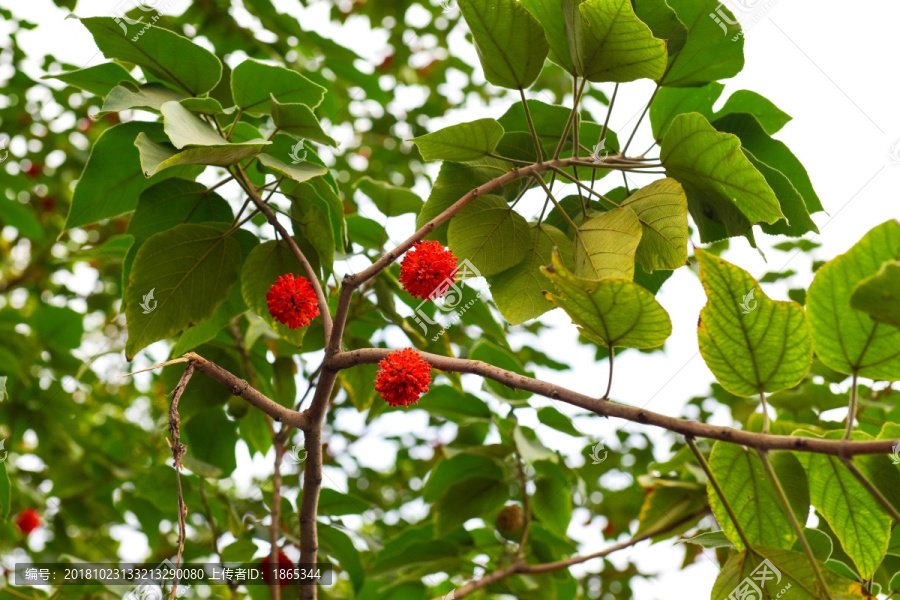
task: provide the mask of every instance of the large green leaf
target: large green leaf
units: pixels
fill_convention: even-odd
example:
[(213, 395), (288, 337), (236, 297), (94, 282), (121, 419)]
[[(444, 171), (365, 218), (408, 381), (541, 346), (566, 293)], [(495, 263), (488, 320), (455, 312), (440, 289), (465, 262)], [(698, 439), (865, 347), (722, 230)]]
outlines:
[(278, 130), (302, 140), (307, 139), (337, 148), (338, 143), (324, 132), (318, 119), (310, 107), (301, 103), (281, 103), (272, 96), (272, 118)]
[(754, 91), (746, 90), (737, 90), (729, 96), (724, 105), (710, 120), (715, 120), (731, 114), (740, 113), (746, 113), (754, 116), (768, 135), (774, 135), (792, 119), (768, 99)]
[(477, 159), (487, 154), (493, 153), (498, 143), (504, 134), (504, 129), (497, 120), (486, 118), (450, 126), (435, 132), (414, 138), (410, 141), (416, 143), (424, 160), (445, 160), (459, 162)]
[(229, 476), (236, 468), (235, 446), (238, 440), (237, 430), (237, 423), (227, 417), (224, 411), (219, 406), (198, 412), (189, 418), (182, 426), (189, 455), (221, 470), (221, 476)]
[(291, 216), (295, 236), (302, 238), (314, 248), (320, 264), (330, 272), (333, 268), (335, 245), (335, 240), (330, 217), (330, 209), (326, 201), (317, 194), (310, 194), (294, 197), (291, 204)]
[(447, 458), (440, 460), (432, 470), (423, 489), (422, 495), (424, 502), (433, 502), (440, 498), (446, 491), (456, 483), (464, 479), (472, 473), (477, 473), (482, 476), (500, 480), (504, 477), (504, 470), (496, 460), (487, 456), (463, 452)]
[(576, 73), (569, 45), (569, 34), (566, 23), (565, 13), (578, 12), (578, 5), (582, 0), (521, 0), (521, 4), (525, 6), (534, 16), (543, 28), (545, 36), (549, 44), (549, 59), (571, 74)]
[(655, 38), (666, 40), (666, 48), (669, 55), (677, 52), (683, 47), (687, 40), (687, 30), (685, 26), (679, 19), (674, 10), (667, 4), (666, 0), (633, 0), (633, 5), (636, 16), (643, 22), (649, 26)]
[(571, 47), (577, 74), (591, 81), (626, 82), (644, 78), (657, 80), (664, 74), (667, 59), (666, 45), (663, 40), (654, 38), (650, 28), (635, 16), (630, 0), (587, 0), (578, 7), (579, 15), (575, 16), (574, 29), (575, 44)]
[(543, 524), (560, 535), (564, 537), (572, 517), (572, 495), (570, 482), (565, 472), (561, 466), (551, 461), (543, 460), (534, 463), (535, 475), (535, 489), (531, 505), (533, 513)]
[(41, 79), (58, 79), (69, 85), (79, 88), (97, 96), (104, 97), (121, 82), (128, 82), (137, 86), (138, 83), (125, 68), (115, 62), (109, 62), (85, 68), (53, 75), (46, 75)]
[[(822, 600), (823, 592), (818, 588), (816, 575), (806, 555), (801, 552), (763, 546), (732, 554), (717, 578), (711, 594), (712, 600), (719, 600), (727, 598), (759, 598), (751, 586), (744, 583), (748, 579), (766, 594), (763, 598), (781, 598), (793, 600)], [(837, 574), (820, 561), (817, 565), (824, 579), (832, 600), (857, 600), (867, 597), (861, 584)], [(768, 560), (770, 564), (764, 565), (763, 560)]]
[(525, 7), (515, 0), (457, 0), (461, 12), (473, 34), (477, 51), (488, 82), (498, 86), (512, 89), (527, 88), (535, 81), (540, 73), (549, 50), (548, 43), (541, 26)]
[[(142, 132), (137, 137), (134, 141), (134, 145), (139, 151), (141, 169), (146, 177), (151, 178), (168, 169), (193, 165), (220, 166), (225, 167), (235, 165), (248, 158), (258, 155), (264, 146), (265, 141), (260, 139), (259, 143), (240, 143), (217, 145), (201, 145), (189, 146), (180, 151), (170, 144), (162, 144), (154, 142), (150, 137)], [(182, 170), (171, 171), (171, 175), (180, 175)]]
[(271, 145), (265, 148), (265, 152), (259, 155), (259, 165), (277, 176), (287, 177), (299, 184), (329, 173), (327, 167), (319, 163), (315, 156), (302, 141), (294, 142), (294, 138), (287, 135), (277, 134)]
[(574, 243), (575, 275), (583, 279), (602, 279), (607, 277), (629, 279), (633, 279), (635, 255), (642, 236), (642, 227), (634, 211), (628, 208), (623, 207), (600, 214), (585, 221), (580, 227)]
[(141, 135), (151, 142), (166, 140), (161, 123), (131, 122), (121, 124), (104, 131), (95, 144), (74, 193), (66, 225), (67, 229), (89, 224), (126, 213), (134, 209), (142, 192), (167, 177), (192, 177), (198, 173), (196, 167), (185, 167), (173, 169), (163, 174), (148, 179), (143, 176), (139, 151), (135, 146), (135, 138)]
[(189, 326), (208, 318), (227, 297), (238, 276), (241, 257), (240, 244), (230, 236), (225, 236), (219, 228), (193, 224), (182, 224), (151, 237), (142, 245), (136, 256), (125, 294), (125, 310), (128, 332), (125, 355), (130, 361), (139, 350), (156, 341), (171, 336)]
[(662, 345), (671, 333), (671, 322), (668, 315), (650, 292), (638, 284), (624, 279), (609, 278), (598, 281), (590, 281), (577, 278), (565, 268), (557, 252), (553, 252), (551, 268), (544, 268), (543, 272), (550, 278), (557, 290), (557, 294), (547, 293), (547, 298), (554, 304), (562, 308), (579, 328), (582, 334), (596, 343), (609, 347), (653, 348)]
[(448, 233), (449, 245), (459, 259), (469, 259), (482, 276), (490, 276), (501, 272), (521, 262), (526, 256), (530, 241), (528, 222), (511, 208), (502, 197), (490, 195), (485, 195), (477, 198), (464, 207), (450, 222)]
[(571, 241), (563, 233), (553, 226), (531, 224), (530, 236), (531, 246), (524, 260), (515, 266), (496, 275), (488, 278), (493, 299), (501, 313), (511, 325), (519, 324), (537, 317), (553, 308), (552, 304), (543, 296), (543, 290), (548, 289), (551, 283), (541, 271), (541, 267), (551, 265), (551, 256), (554, 248), (558, 248), (561, 255), (569, 261), (568, 268), (574, 268), (571, 258), (573, 249)]
[(144, 191), (141, 195), (136, 209), (128, 227), (127, 232), (135, 237), (136, 242), (183, 223), (222, 222), (230, 222), (234, 216), (229, 204), (223, 198), (200, 183), (178, 178), (171, 178), (160, 182)]
[(725, 5), (717, 0), (667, 0), (668, 4), (674, 9), (679, 19), (687, 28), (687, 41), (681, 49), (670, 56), (665, 76), (661, 80), (661, 84), (667, 86), (695, 86), (735, 76), (744, 66), (743, 48), (744, 42), (743, 35), (734, 41), (732, 38), (735, 32), (725, 33), (711, 16), (720, 11), (733, 21), (733, 15)]
[(774, 139), (767, 133), (759, 119), (766, 116), (760, 112), (761, 117), (755, 114), (734, 112), (726, 113), (724, 109), (715, 115), (712, 124), (717, 130), (737, 135), (740, 139), (742, 147), (751, 152), (757, 159), (782, 172), (801, 195), (809, 213), (814, 213), (823, 210), (820, 200), (813, 188), (808, 173), (803, 165), (783, 142)]
[(673, 120), (680, 114), (693, 113), (698, 113), (711, 121), (713, 113), (713, 106), (726, 86), (717, 82), (713, 82), (699, 87), (674, 88), (664, 87), (659, 89), (650, 106), (649, 115), (654, 139), (661, 142)]
[(265, 320), (276, 333), (289, 342), (296, 345), (301, 345), (307, 328), (293, 329), (275, 321), (268, 311), (266, 295), (270, 288), (281, 275), (289, 273), (306, 277), (305, 271), (286, 243), (282, 241), (267, 241), (256, 247), (244, 262), (241, 272), (241, 287), (244, 300), (250, 309)]
[(709, 300), (701, 312), (698, 335), (701, 354), (716, 378), (727, 391), (740, 396), (753, 396), (764, 392), (769, 393), (792, 387), (801, 381), (808, 371), (812, 362), (812, 340), (808, 323), (802, 307), (794, 302), (771, 301), (763, 292), (758, 283), (745, 271), (699, 248), (695, 253), (700, 265), (700, 277)]
[[(163, 117), (165, 131), (172, 144), (179, 149), (196, 146), (228, 146), (229, 142), (210, 125), (176, 101), (171, 101), (161, 105), (161, 112)], [(230, 144), (234, 146), (245, 145), (264, 146), (270, 143), (263, 139), (258, 139), (238, 144)]]
[(777, 198), (763, 176), (750, 162), (741, 150), (741, 142), (736, 136), (717, 132), (702, 115), (695, 113), (678, 115), (672, 122), (661, 144), (661, 160), (668, 174), (682, 184), (687, 194), (689, 209), (700, 231), (702, 241), (706, 242), (748, 233), (750, 226), (758, 222), (773, 223), (783, 217)]
[(373, 201), (378, 208), (385, 216), (393, 217), (408, 213), (417, 213), (423, 208), (423, 202), (411, 189), (395, 186), (386, 182), (374, 180), (365, 175), (357, 181), (356, 187)]
[(293, 70), (280, 66), (266, 64), (252, 59), (248, 59), (239, 64), (232, 72), (231, 87), (234, 100), (239, 109), (246, 113), (259, 116), (272, 112), (271, 97), (275, 98), (282, 103), (299, 103), (315, 109), (322, 101), (326, 92), (325, 88)]
[(174, 90), (162, 84), (156, 83), (151, 83), (139, 86), (126, 81), (119, 84), (109, 92), (104, 101), (101, 112), (117, 112), (130, 109), (139, 109), (159, 111), (164, 103), (172, 101), (179, 101), (186, 98), (185, 94)]
[(900, 379), (900, 328), (873, 321), (869, 315), (851, 307), (851, 298), (855, 288), (866, 279), (877, 274), (885, 262), (900, 258), (900, 222), (892, 219), (872, 229), (846, 253), (835, 258), (819, 269), (807, 295), (807, 309), (818, 357), (829, 367), (842, 373), (857, 373), (864, 377), (894, 381)]
[(810, 216), (803, 198), (784, 173), (761, 161), (745, 148), (744, 153), (756, 169), (763, 175), (778, 199), (783, 214), (785, 218), (771, 225), (763, 223), (760, 227), (762, 231), (770, 235), (783, 235), (793, 237), (800, 237), (810, 232), (819, 233), (818, 228)]
[[(739, 525), (752, 546), (762, 545), (787, 549), (791, 549), (797, 537), (779, 499), (777, 491), (758, 455), (754, 450), (726, 442), (716, 442), (709, 458), (709, 467), (719, 483), (726, 500), (733, 510)], [(795, 456), (785, 451), (770, 455), (772, 466), (792, 505), (792, 510), (800, 521), (804, 523), (809, 507), (809, 491), (805, 473), (802, 466)], [(710, 507), (731, 542), (739, 549), (744, 549), (744, 545), (722, 501), (710, 482), (708, 492)]]
[[(0, 461), (0, 519), (5, 520), (9, 515), (11, 506), (10, 499), (10, 483), (5, 461)], [(3, 447), (0, 451), (3, 455), (5, 460), (8, 450)], [(5, 439), (0, 439), (0, 442), (5, 442)]]
[(634, 257), (648, 273), (659, 269), (673, 270), (687, 264), (688, 216), (687, 198), (681, 185), (675, 179), (667, 178), (655, 182), (637, 191), (620, 204), (634, 211), (641, 224), (642, 234)]
[(434, 504), (432, 511), (434, 516), (435, 536), (440, 538), (448, 535), (468, 520), (474, 518), (480, 518), (490, 522), (495, 514), (508, 498), (509, 492), (509, 486), (501, 480), (491, 477), (477, 476), (462, 480), (447, 489), (444, 493)]
[(198, 96), (211, 90), (219, 82), (222, 72), (222, 64), (214, 54), (180, 35), (157, 26), (148, 27), (138, 38), (123, 35), (121, 19), (109, 17), (93, 17), (80, 20), (93, 36), (95, 42), (103, 54), (108, 58), (138, 65), (145, 71), (178, 87), (193, 96)]
[(877, 273), (862, 280), (853, 290), (850, 301), (853, 308), (869, 314), (874, 320), (896, 328), (900, 328), (900, 261), (895, 260), (885, 262)]
[[(812, 453), (804, 453), (800, 459), (808, 473), (811, 502), (828, 523), (840, 542), (843, 549), (855, 564), (861, 577), (867, 579), (872, 576), (885, 557), (891, 532), (892, 519), (862, 485), (836, 456)], [(876, 478), (871, 477), (871, 464), (859, 461), (856, 467), (874, 483)], [(825, 435), (826, 439), (838, 440), (843, 438), (844, 431), (833, 431)], [(870, 440), (874, 438), (861, 432), (854, 432), (853, 440)], [(900, 477), (895, 469), (891, 469), (895, 478)], [(879, 457), (889, 466), (886, 457)], [(799, 435), (812, 435), (801, 431)], [(892, 484), (897, 485), (896, 479)]]

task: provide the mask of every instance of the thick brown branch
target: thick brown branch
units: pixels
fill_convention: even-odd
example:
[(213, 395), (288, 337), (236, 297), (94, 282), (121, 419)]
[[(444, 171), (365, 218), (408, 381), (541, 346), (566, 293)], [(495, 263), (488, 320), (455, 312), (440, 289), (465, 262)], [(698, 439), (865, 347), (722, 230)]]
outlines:
[[(514, 389), (521, 389), (570, 404), (602, 416), (619, 418), (666, 429), (686, 436), (721, 440), (763, 450), (792, 450), (840, 456), (849, 456), (861, 454), (889, 454), (897, 440), (848, 441), (755, 433), (727, 427), (715, 426), (665, 415), (637, 407), (601, 400), (546, 382), (505, 370), (480, 361), (453, 358), (422, 352), (425, 359), (434, 367), (443, 371), (476, 374), (496, 381)], [(386, 356), (390, 350), (379, 348), (366, 348), (338, 354), (329, 359), (327, 366), (333, 369), (344, 369), (360, 364), (376, 363)]]
[(276, 215), (265, 201), (261, 198), (253, 185), (239, 166), (235, 171), (237, 179), (257, 207), (266, 217), (269, 223), (273, 225), (288, 245), (294, 255), (302, 266), (316, 293), (320, 313), (323, 323), (326, 340), (331, 336), (332, 326), (332, 321), (325, 295), (315, 271), (290, 234), (277, 219)]
[(279, 421), (286, 425), (292, 426), (304, 430), (308, 427), (308, 421), (303, 414), (285, 407), (270, 399), (254, 388), (246, 381), (238, 377), (232, 373), (216, 364), (192, 352), (188, 352), (184, 356), (194, 368), (229, 388), (233, 394), (242, 398), (274, 419)]

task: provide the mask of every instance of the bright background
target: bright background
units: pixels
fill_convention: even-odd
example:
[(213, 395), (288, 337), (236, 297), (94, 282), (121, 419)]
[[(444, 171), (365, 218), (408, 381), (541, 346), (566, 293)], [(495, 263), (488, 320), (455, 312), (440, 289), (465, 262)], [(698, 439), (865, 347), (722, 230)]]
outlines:
[[(759, 91), (795, 119), (777, 134), (803, 162), (828, 214), (813, 215), (821, 234), (807, 237), (823, 244), (813, 257), (825, 260), (845, 251), (870, 228), (899, 214), (897, 189), (900, 185), (900, 111), (896, 110), (900, 87), (893, 63), (900, 4), (887, 0), (851, 4), (835, 0), (732, 0), (728, 2), (746, 30), (744, 71), (727, 84), (719, 104), (738, 88)], [(713, 378), (698, 353), (695, 322), (706, 297), (693, 271), (681, 268), (663, 287), (658, 299), (672, 317), (674, 330), (663, 351), (651, 355), (629, 352), (617, 358), (613, 399), (670, 415), (680, 415), (688, 398), (706, 393)], [(719, 570), (712, 554), (682, 571), (676, 570), (684, 554), (679, 544), (642, 544), (610, 557), (619, 566), (633, 559), (642, 570), (660, 573), (655, 579), (633, 583), (637, 600), (664, 600), (705, 598)], [(87, 66), (104, 61), (86, 30), (47, 0), (0, 0), (0, 5), (40, 25), (33, 31), (20, 33), (19, 41), (32, 60), (31, 76), (44, 75), (39, 66), (44, 54), (63, 56), (70, 62)], [(599, 395), (606, 384), (607, 366), (594, 362), (591, 348), (577, 345), (574, 327), (559, 310), (544, 317), (556, 327), (542, 335), (538, 347), (554, 358), (573, 365), (569, 373), (538, 370), (538, 375), (588, 394)], [(312, 2), (306, 9), (293, 0), (274, 0), (275, 7), (302, 20), (302, 24), (350, 48), (375, 65), (390, 53), (384, 32), (370, 29), (366, 19), (352, 17), (340, 28), (326, 18), (330, 2)], [(758, 278), (767, 272), (794, 269), (797, 274), (781, 282), (762, 286), (771, 297), (785, 300), (787, 288), (809, 285), (811, 256), (787, 254), (771, 250), (773, 239), (758, 233), (761, 254), (741, 239), (734, 240), (726, 257)], [(589, 434), (582, 443), (541, 425), (533, 415), (521, 420), (538, 429), (547, 444), (565, 454), (571, 467), (582, 466), (592, 444), (615, 439), (612, 432), (637, 430), (638, 425), (592, 418), (575, 419), (576, 426)], [(389, 425), (382, 419), (347, 450), (372, 467), (386, 467), (393, 461), (394, 445), (381, 440), (384, 434), (428, 428), (424, 412), (401, 418), (393, 412)], [(652, 91), (651, 82), (622, 85), (609, 126), (625, 140)], [(598, 532), (606, 523), (601, 514), (586, 527), (587, 512), (576, 511), (568, 534), (582, 542), (585, 554), (607, 546)], [(511, 97), (487, 106), (472, 103), (429, 124), (430, 130), (484, 116), (499, 117), (511, 103)], [(97, 361), (98, 372), (124, 372), (167, 359), (167, 346), (158, 342), (133, 363)], [(241, 442), (235, 479), (248, 485), (253, 474), (262, 475), (271, 469), (271, 457), (252, 459)], [(80, 16), (111, 15), (123, 4), (117, 0), (81, 0), (75, 11)], [(115, 534), (128, 541), (125, 558), (139, 560), (149, 551), (141, 533), (123, 528)], [(452, 35), (453, 52), (474, 65), (478, 59), (461, 26)], [(392, 240), (400, 241), (413, 232), (413, 218), (405, 217), (387, 223)], [(167, 14), (180, 14), (189, 3), (182, 0), (158, 0), (145, 2)], [(649, 119), (645, 119), (630, 150), (640, 152), (650, 144)], [(326, 484), (347, 492), (343, 472), (326, 468)], [(71, 280), (71, 287), (89, 292), (94, 285), (89, 273)], [(333, 137), (346, 145), (354, 134), (346, 127), (332, 129)], [(398, 90), (396, 104), (417, 100), (415, 89)], [(417, 25), (427, 13), (409, 10), (406, 21)], [(606, 114), (601, 104), (586, 104), (600, 122)], [(474, 391), (481, 387), (476, 377), (466, 376), (465, 383)], [(415, 189), (424, 198), (429, 193), (428, 183), (422, 180)], [(655, 454), (659, 460), (667, 459), (668, 439)], [(434, 431), (435, 438), (450, 438), (453, 431)], [(730, 425), (727, 415), (720, 414), (713, 422)], [(595, 570), (600, 564), (594, 560), (578, 568)], [(404, 340), (388, 335), (387, 342), (402, 345)], [(600, 182), (601, 191), (620, 182)], [(413, 507), (405, 517), (421, 518)], [(662, 440), (660, 432), (652, 431), (652, 438)], [(535, 407), (550, 401), (535, 399)], [(614, 478), (603, 485), (618, 486)], [(612, 85), (602, 87), (609, 97)], [(362, 417), (356, 429), (362, 433)], [(452, 97), (453, 89), (441, 90)]]

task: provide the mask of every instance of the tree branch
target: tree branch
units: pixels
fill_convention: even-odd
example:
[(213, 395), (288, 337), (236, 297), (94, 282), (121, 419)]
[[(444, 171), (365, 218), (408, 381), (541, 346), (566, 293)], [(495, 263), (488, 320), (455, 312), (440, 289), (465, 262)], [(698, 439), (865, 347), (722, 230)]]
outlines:
[(218, 365), (192, 352), (188, 352), (184, 356), (194, 368), (229, 388), (233, 394), (242, 398), (274, 419), (279, 421), (286, 425), (293, 426), (305, 431), (309, 425), (308, 421), (304, 414), (294, 411), (275, 402), (254, 388), (246, 381), (240, 378)]
[[(524, 390), (573, 405), (601, 416), (619, 418), (643, 424), (655, 426), (690, 437), (721, 440), (763, 450), (791, 450), (841, 456), (849, 456), (861, 454), (889, 454), (897, 440), (847, 441), (756, 433), (727, 427), (709, 425), (704, 423), (668, 416), (641, 408), (610, 401), (604, 401), (543, 381), (499, 368), (481, 361), (453, 358), (425, 352), (420, 352), (433, 367), (443, 371), (475, 374), (498, 382), (511, 388)], [(327, 367), (338, 370), (362, 364), (376, 363), (386, 356), (391, 350), (380, 348), (365, 348), (341, 353), (329, 358)]]
[(332, 329), (332, 320), (325, 295), (315, 271), (292, 237), (278, 220), (271, 208), (260, 196), (239, 165), (235, 170), (235, 176), (259, 210), (265, 215), (268, 221), (281, 235), (304, 270), (306, 275), (313, 287), (317, 297), (319, 310), (323, 323), (326, 340), (330, 337)]

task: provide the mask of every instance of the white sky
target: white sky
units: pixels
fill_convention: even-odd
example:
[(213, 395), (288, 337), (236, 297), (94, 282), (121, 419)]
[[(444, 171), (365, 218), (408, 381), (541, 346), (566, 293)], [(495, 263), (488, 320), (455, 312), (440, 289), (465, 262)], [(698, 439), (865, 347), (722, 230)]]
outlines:
[[(897, 190), (900, 185), (900, 164), (890, 160), (891, 148), (900, 141), (900, 113), (895, 109), (900, 90), (893, 60), (900, 4), (887, 0), (874, 0), (856, 5), (836, 0), (742, 0), (754, 9), (741, 12), (737, 0), (730, 2), (744, 24), (753, 23), (746, 36), (744, 71), (727, 85), (719, 105), (736, 89), (757, 90), (794, 118), (777, 136), (789, 146), (805, 166), (828, 214), (813, 216), (820, 229), (818, 259), (827, 259), (846, 250), (873, 226), (898, 215)], [(629, 352), (617, 359), (613, 397), (619, 401), (678, 416), (688, 398), (705, 392), (713, 378), (697, 351), (696, 320), (705, 299), (700, 283), (688, 269), (680, 269), (665, 285), (658, 299), (671, 315), (674, 329), (664, 352), (647, 355)], [(637, 600), (667, 600), (705, 597), (719, 571), (714, 561), (702, 558), (683, 572), (676, 569), (683, 555), (681, 547), (666, 543), (649, 547), (645, 544), (613, 555), (611, 561), (621, 566), (631, 558), (645, 571), (661, 573), (655, 580), (633, 582)], [(32, 58), (49, 52), (77, 64), (96, 64), (102, 60), (88, 33), (48, 0), (0, 0), (0, 5), (40, 24), (37, 30), (20, 34), (21, 44)], [(575, 329), (559, 310), (546, 317), (555, 329), (541, 337), (539, 347), (558, 360), (572, 363), (571, 373), (538, 372), (548, 379), (592, 395), (606, 383), (606, 364), (594, 364), (592, 349), (575, 345)], [(769, 250), (773, 239), (759, 233), (758, 240), (769, 261), (738, 239), (726, 257), (758, 278), (767, 272), (793, 268), (799, 273), (785, 283), (763, 285), (767, 295), (786, 300), (786, 288), (809, 284), (809, 259)], [(377, 64), (385, 56), (384, 35), (371, 34), (359, 19), (350, 19), (343, 29), (328, 23), (323, 5), (304, 10), (290, 0), (275, 0), (280, 10), (304, 16), (304, 28), (314, 28)], [(575, 424), (593, 438), (577, 441), (539, 425), (548, 445), (563, 452), (575, 468), (583, 464), (585, 447), (598, 440), (611, 440), (619, 427), (635, 432), (639, 426), (598, 419), (579, 419)], [(379, 457), (371, 466), (386, 466), (392, 462), (393, 450), (379, 436), (405, 428), (421, 431), (426, 423), (424, 412), (399, 421), (393, 412), (390, 427), (383, 423), (371, 428), (364, 439), (350, 449), (358, 457)], [(647, 81), (622, 86), (610, 126), (622, 136), (629, 133), (653, 86)], [(502, 115), (510, 103), (504, 100), (488, 107), (470, 106), (431, 123), (430, 130), (480, 117)], [(598, 534), (606, 520), (600, 516), (587, 529), (576, 525), (587, 515), (576, 513), (568, 534), (584, 542), (583, 552), (594, 552), (608, 545)], [(80, 16), (111, 15), (121, 3), (116, 0), (80, 0), (76, 11)], [(264, 472), (271, 460), (251, 460), (245, 449), (239, 452), (239, 483), (249, 484), (250, 472)], [(412, 233), (412, 219), (392, 221), (390, 234), (396, 241)], [(651, 141), (647, 119), (632, 147), (641, 152)], [(187, 5), (183, 0), (147, 2), (177, 14)], [(326, 484), (346, 492), (346, 481), (340, 472), (327, 472)], [(457, 42), (454, 49), (471, 62), (477, 60), (471, 46)], [(153, 346), (146, 361), (165, 358), (165, 347)], [(479, 380), (467, 375), (466, 386), (477, 390)], [(135, 539), (135, 554), (140, 558), (142, 541)], [(403, 344), (402, 338), (388, 335), (388, 342)], [(418, 185), (415, 190), (426, 197), (427, 186)], [(663, 444), (656, 458), (667, 459)], [(461, 40), (461, 29), (456, 30), (453, 40)], [(538, 399), (533, 404), (540, 407), (548, 402)], [(536, 426), (534, 417), (522, 421)], [(338, 131), (345, 141), (350, 132)], [(446, 440), (453, 430), (441, 433)]]

